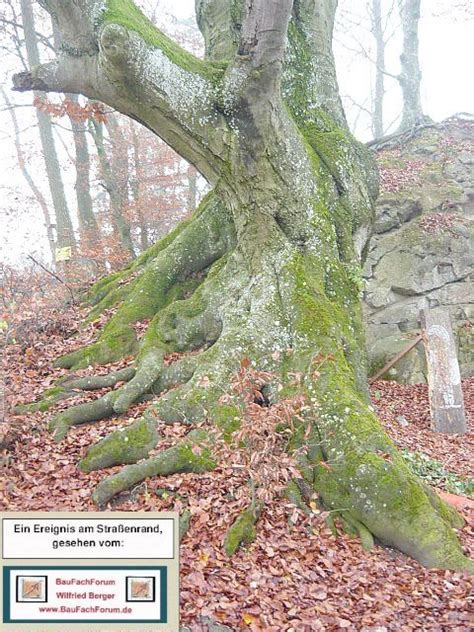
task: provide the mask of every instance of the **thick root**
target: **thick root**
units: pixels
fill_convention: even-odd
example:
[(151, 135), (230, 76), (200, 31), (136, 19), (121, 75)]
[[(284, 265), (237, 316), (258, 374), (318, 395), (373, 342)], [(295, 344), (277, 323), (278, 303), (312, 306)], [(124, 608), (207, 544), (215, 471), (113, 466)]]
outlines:
[(186, 383), (192, 378), (200, 361), (200, 356), (192, 355), (182, 358), (164, 368), (161, 374), (151, 387), (151, 391), (155, 396), (159, 396), (164, 392)]
[(320, 407), (317, 420), (324, 460), (314, 466), (314, 488), (321, 496), (326, 507), (332, 510), (346, 509), (341, 514), (349, 528), (356, 529), (366, 545), (370, 545), (365, 529), (374, 535), (380, 542), (399, 549), (418, 560), (425, 566), (452, 569), (474, 569), (474, 563), (465, 557), (452, 527), (459, 526), (459, 516), (431, 493), (427, 493), (424, 484), (410, 471), (375, 417), (367, 408), (365, 404), (348, 391), (346, 376), (340, 374), (334, 364), (316, 384)]
[(113, 407), (114, 412), (118, 414), (126, 412), (135, 401), (143, 394), (149, 390), (158, 377), (162, 370), (164, 355), (164, 351), (160, 350), (149, 350), (139, 364), (134, 377), (124, 386), (120, 390), (119, 394), (115, 400)]
[(44, 392), (43, 397), (40, 401), (17, 406), (13, 412), (20, 414), (31, 413), (39, 411), (44, 412), (55, 405), (60, 401), (78, 396), (80, 391), (86, 391), (113, 387), (120, 381), (128, 382), (134, 375), (136, 370), (132, 367), (128, 367), (102, 376), (89, 376), (81, 378), (62, 378), (57, 382), (55, 386), (48, 389)]
[(53, 417), (48, 426), (49, 430), (53, 432), (54, 440), (59, 443), (66, 435), (70, 427), (102, 419), (112, 415), (114, 413), (113, 406), (117, 391), (114, 391), (96, 400), (73, 407), (66, 410)]
[(135, 463), (148, 456), (149, 452), (158, 444), (160, 437), (156, 429), (156, 422), (142, 418), (128, 426), (112, 433), (90, 448), (84, 458), (80, 461), (79, 466), (81, 470), (88, 472), (118, 465)]
[(105, 375), (93, 376), (89, 376), (81, 378), (74, 378), (66, 380), (63, 384), (67, 389), (77, 389), (85, 391), (94, 390), (98, 390), (104, 388), (111, 388), (121, 381), (128, 382), (134, 377), (136, 371), (134, 367), (128, 367)]
[(232, 556), (238, 550), (241, 545), (249, 545), (255, 540), (256, 534), (255, 525), (262, 511), (263, 507), (262, 502), (257, 504), (251, 505), (239, 515), (227, 532), (224, 542), (224, 549), (227, 555)]
[(165, 476), (180, 472), (193, 472), (200, 473), (213, 470), (217, 465), (209, 448), (210, 443), (207, 433), (202, 430), (195, 430), (190, 432), (184, 440), (154, 457), (137, 464), (124, 467), (121, 471), (103, 480), (97, 487), (92, 497), (96, 505), (102, 507), (116, 495), (133, 487), (145, 479), (152, 476)]
[(138, 350), (138, 343), (135, 330), (128, 326), (121, 326), (114, 329), (113, 335), (103, 335), (98, 342), (65, 355), (59, 358), (55, 361), (54, 366), (59, 368), (74, 369), (80, 369), (95, 365), (104, 365), (115, 362), (127, 356), (136, 354)]
[[(84, 298), (85, 303), (98, 308), (95, 317), (99, 316), (105, 309), (112, 306), (120, 301), (122, 297), (120, 295), (111, 300), (110, 295), (126, 287), (126, 293), (130, 290), (131, 278), (135, 275), (139, 275), (147, 264), (166, 248), (180, 235), (193, 219), (193, 218), (180, 222), (168, 235), (161, 239), (130, 263), (122, 270), (109, 275), (98, 281), (89, 289)], [(194, 217), (203, 211), (205, 205), (201, 204), (200, 209), (197, 210)]]
[(77, 397), (79, 393), (70, 390), (59, 385), (48, 389), (44, 392), (43, 397), (40, 401), (26, 404), (20, 404), (15, 407), (13, 412), (16, 414), (22, 414), (38, 412), (45, 412), (62, 400)]
[[(170, 303), (184, 296), (191, 290), (195, 289), (200, 281), (193, 276), (205, 270), (214, 262), (222, 257), (233, 244), (235, 237), (232, 224), (225, 210), (213, 194), (204, 199), (192, 220), (177, 228), (173, 238), (166, 238), (153, 247), (154, 258), (144, 260), (142, 273), (125, 291), (111, 286), (110, 291), (118, 291), (117, 300), (123, 299), (123, 292), (127, 295), (116, 313), (105, 326), (97, 343), (63, 356), (57, 360), (56, 366), (63, 368), (82, 368), (90, 365), (110, 363), (138, 351), (136, 335), (132, 325), (136, 322), (151, 318)], [(110, 307), (110, 302), (105, 295), (102, 300)], [(112, 282), (112, 286), (121, 281), (119, 277)]]

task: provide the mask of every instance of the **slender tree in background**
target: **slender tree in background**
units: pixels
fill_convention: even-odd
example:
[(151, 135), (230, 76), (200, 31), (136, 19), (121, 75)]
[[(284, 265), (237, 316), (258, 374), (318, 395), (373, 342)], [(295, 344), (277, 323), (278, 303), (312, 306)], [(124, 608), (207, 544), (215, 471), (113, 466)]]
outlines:
[(132, 140), (134, 174), (131, 183), (132, 193), (134, 202), (137, 209), (137, 216), (140, 235), (140, 242), (141, 252), (144, 252), (148, 248), (149, 244), (147, 227), (141, 206), (140, 201), (142, 193), (142, 189), (141, 185), (142, 179), (142, 169), (140, 153), (140, 145), (139, 136), (137, 132), (135, 123), (130, 120), (130, 132)]
[(188, 213), (194, 211), (196, 208), (198, 194), (197, 187), (197, 182), (198, 174), (195, 168), (190, 164), (187, 170), (188, 187), (187, 206)]
[[(103, 254), (101, 244), (101, 230), (94, 212), (91, 191), (91, 163), (87, 138), (88, 133), (87, 120), (81, 117), (75, 116), (72, 111), (68, 115), (71, 127), (75, 150), (75, 165), (76, 175), (75, 188), (79, 226), (81, 263), (83, 271), (87, 268), (88, 273), (93, 276), (97, 276), (97, 270), (104, 270)], [(77, 105), (78, 101), (77, 95), (66, 95), (66, 98)]]
[(9, 110), (14, 132), (14, 141), (18, 164), (21, 172), (27, 184), (34, 196), (42, 212), (47, 233), (49, 247), (52, 259), (54, 262), (56, 247), (52, 221), (48, 205), (42, 193), (30, 172), (20, 138), (20, 130), (15, 109), (2, 86), (0, 89), (3, 99)]
[[(56, 244), (58, 249), (71, 248), (71, 254), (76, 250), (76, 243), (69, 210), (64, 190), (59, 163), (54, 143), (50, 116), (46, 112), (38, 110), (37, 117), (42, 149), (50, 192), (56, 220)], [(40, 62), (32, 5), (31, 0), (21, 0), (21, 10), (26, 49), (28, 62), (31, 67), (38, 66)], [(66, 266), (64, 272), (68, 271)]]
[[(162, 394), (140, 426), (120, 432), (92, 448), (80, 465), (86, 470), (142, 459), (157, 441), (155, 421), (194, 423), (207, 418), (230, 428), (241, 416), (241, 398), (231, 385), (243, 362), (268, 376), (261, 395), (269, 406), (284, 398), (302, 398), (297, 420), (287, 428), (291, 446), (297, 451), (302, 475), (328, 509), (340, 512), (369, 544), (372, 534), (430, 566), (474, 570), (474, 563), (465, 557), (452, 528), (461, 519), (446, 505), (408, 469), (367, 403), (365, 350), (360, 303), (360, 262), (371, 230), (378, 179), (371, 154), (350, 135), (340, 101), (331, 46), (336, 0), (255, 0), (229, 5), (228, 0), (198, 0), (199, 21), (206, 45), (206, 60), (198, 60), (156, 29), (130, 0), (42, 0), (41, 4), (53, 15), (62, 34), (63, 48), (57, 60), (13, 77), (15, 89), (74, 92), (105, 102), (155, 131), (215, 187), (192, 216), (123, 272), (100, 282), (90, 293), (94, 316), (113, 304), (119, 307), (95, 343), (58, 360), (64, 369), (111, 362), (133, 352), (137, 356), (134, 370), (107, 377), (109, 384), (128, 378), (129, 382), (97, 400), (62, 412), (50, 422), (57, 441), (63, 439), (70, 426), (124, 411), (145, 393)], [(212, 469), (212, 444), (199, 455), (180, 443), (161, 455), (128, 467), (99, 483), (93, 498), (99, 505), (151, 474)], [(146, 334), (138, 342), (133, 324), (151, 318)], [(186, 353), (169, 367), (162, 361), (169, 352)], [(202, 430), (193, 436), (204, 443)], [(235, 538), (247, 536), (238, 527)], [(251, 509), (245, 519), (258, 518)]]
[(403, 105), (402, 119), (399, 127), (399, 131), (412, 128), (426, 120), (422, 109), (420, 88), (421, 84), (421, 73), (419, 59), (419, 41), (418, 32), (420, 16), (420, 8), (421, 0), (398, 0), (398, 4), (403, 36), (403, 46), (400, 58), (401, 70), (397, 78), (402, 89)]
[(382, 11), (381, 0), (372, 0), (370, 8), (371, 18), (371, 28), (375, 43), (375, 82), (373, 100), (372, 131), (375, 139), (383, 136), (384, 132), (384, 103), (385, 87), (384, 83), (385, 63), (385, 49), (384, 32), (382, 20)]
[(108, 130), (115, 129), (115, 143), (111, 141), (111, 150), (107, 152), (104, 136), (104, 122), (93, 120), (89, 120), (89, 130), (94, 140), (96, 147), (99, 163), (100, 172), (104, 187), (109, 195), (112, 227), (121, 247), (127, 252), (129, 256), (135, 256), (131, 236), (130, 226), (125, 216), (125, 210), (128, 203), (128, 159), (120, 155), (127, 150), (119, 142), (117, 129), (118, 123), (114, 120), (110, 123), (111, 114), (108, 118)]
[(115, 116), (112, 114), (107, 117), (105, 125), (108, 135), (110, 146), (110, 166), (113, 183), (110, 193), (113, 217), (120, 236), (122, 247), (133, 257), (135, 256), (131, 234), (131, 227), (126, 214), (129, 203), (129, 163), (128, 148), (124, 142), (124, 133), (121, 125)]

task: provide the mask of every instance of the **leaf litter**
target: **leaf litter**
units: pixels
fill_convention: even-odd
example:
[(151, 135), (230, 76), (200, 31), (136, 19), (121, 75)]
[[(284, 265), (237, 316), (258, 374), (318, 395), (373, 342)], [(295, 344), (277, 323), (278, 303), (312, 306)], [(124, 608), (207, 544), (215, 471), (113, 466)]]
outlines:
[[(133, 511), (190, 510), (192, 522), (181, 544), (181, 623), (194, 632), (211, 629), (211, 622), (236, 630), (269, 631), (355, 630), (365, 632), (425, 630), (462, 632), (474, 629), (474, 597), (472, 577), (462, 573), (425, 569), (398, 551), (378, 547), (369, 553), (363, 551), (359, 541), (344, 535), (334, 536), (325, 524), (324, 514), (312, 500), (306, 513), (282, 496), (286, 481), (295, 474), (294, 465), (274, 431), (278, 419), (299, 408), (300, 401), (269, 409), (255, 403), (260, 376), (244, 363), (236, 383), (251, 379), (252, 385), (247, 418), (239, 431), (241, 439), (251, 441), (253, 457), (248, 450), (233, 450), (220, 441), (221, 461), (215, 472), (204, 474), (180, 474), (147, 480), (108, 505), (109, 510)], [(88, 447), (116, 428), (132, 422), (141, 415), (147, 403), (137, 404), (124, 416), (73, 428), (58, 446), (46, 428), (49, 417), (69, 404), (61, 400), (51, 411), (16, 415), (10, 412), (0, 426), (2, 477), (0, 483), (0, 507), (7, 511), (96, 511), (91, 499), (93, 489), (103, 476), (119, 470), (119, 466), (102, 472), (82, 473), (76, 466)], [(53, 359), (94, 339), (97, 333), (97, 323), (81, 327), (82, 312), (76, 308), (62, 309), (42, 304), (2, 316), (9, 326), (3, 359), (8, 407), (35, 400), (66, 371), (52, 368)], [(462, 476), (472, 476), (474, 447), (474, 378), (465, 378), (463, 387), (469, 431), (464, 437), (431, 433), (426, 386), (379, 381), (370, 387), (374, 405), (389, 434), (400, 448), (419, 451), (442, 463), (445, 469)], [(222, 545), (227, 529), (252, 498), (251, 478), (264, 504), (255, 541), (228, 559)], [(466, 551), (474, 556), (474, 511), (471, 504), (461, 509), (468, 522), (458, 533)], [(188, 431), (185, 427), (164, 425), (158, 429), (163, 438), (158, 449), (169, 446)], [(81, 393), (75, 403), (97, 398), (105, 391)], [(99, 371), (120, 368), (133, 360), (129, 358)], [(78, 375), (89, 375), (93, 369), (83, 369)], [(407, 421), (402, 426), (396, 418), (402, 416)]]

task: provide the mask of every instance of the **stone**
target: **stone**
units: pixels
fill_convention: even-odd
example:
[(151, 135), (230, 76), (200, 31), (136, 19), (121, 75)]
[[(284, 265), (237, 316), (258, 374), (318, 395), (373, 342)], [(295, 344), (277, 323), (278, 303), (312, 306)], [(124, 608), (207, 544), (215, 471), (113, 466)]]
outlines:
[(409, 425), (409, 423), (405, 417), (403, 416), (398, 416), (397, 415), (396, 420), (402, 427), (405, 427)]
[[(474, 122), (452, 118), (435, 128), (422, 130), (410, 141), (398, 149), (394, 159), (382, 152), (382, 164), (403, 165), (415, 160), (423, 163), (415, 183), (409, 182), (399, 190), (381, 193), (377, 205), (375, 229), (363, 272), (366, 285), (364, 292), (364, 310), (370, 371), (372, 375), (398, 353), (420, 329), (418, 314), (423, 307), (446, 307), (452, 322), (462, 377), (474, 374), (474, 260)], [(390, 370), (385, 377), (407, 383), (426, 382), (426, 364), (421, 343)]]

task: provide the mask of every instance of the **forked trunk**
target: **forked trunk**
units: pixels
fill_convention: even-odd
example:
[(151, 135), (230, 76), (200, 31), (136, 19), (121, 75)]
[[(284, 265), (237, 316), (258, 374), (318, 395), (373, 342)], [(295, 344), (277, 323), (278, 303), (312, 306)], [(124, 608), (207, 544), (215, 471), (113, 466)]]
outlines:
[[(297, 453), (302, 475), (327, 507), (340, 515), (347, 527), (358, 532), (368, 545), (373, 535), (430, 566), (473, 569), (464, 556), (452, 529), (461, 519), (409, 471), (368, 405), (363, 328), (360, 309), (361, 259), (371, 228), (378, 179), (371, 154), (349, 135), (338, 93), (331, 45), (335, 0), (254, 0), (243, 5), (222, 0), (201, 0), (197, 3), (200, 26), (206, 40), (207, 61), (200, 61), (181, 50), (150, 25), (130, 1), (108, 0), (105, 13), (100, 2), (50, 2), (43, 2), (54, 12), (75, 56), (65, 54), (59, 65), (16, 76), (16, 88), (73, 89), (106, 101), (153, 129), (194, 165), (215, 186), (191, 218), (133, 262), (128, 269), (95, 285), (88, 299), (95, 305), (91, 318), (112, 305), (120, 306), (96, 344), (59, 359), (62, 367), (110, 362), (132, 351), (138, 354), (134, 370), (124, 386), (89, 404), (74, 407), (56, 416), (50, 425), (59, 441), (70, 426), (124, 411), (145, 393), (162, 394), (142, 420), (94, 445), (80, 466), (87, 471), (120, 463), (132, 464), (100, 483), (94, 496), (98, 505), (147, 476), (180, 471), (201, 471), (215, 467), (211, 442), (197, 430), (175, 446), (135, 465), (156, 443), (156, 421), (190, 424), (207, 419), (232, 432), (243, 415), (242, 400), (230, 385), (243, 360), (268, 376), (262, 391), (268, 405), (298, 395), (303, 402), (289, 444)], [(225, 547), (230, 552), (247, 539), (262, 508), (255, 506), (239, 518)], [(198, 350), (167, 367), (162, 362), (168, 352)], [(151, 317), (145, 336), (137, 343), (132, 323)], [(104, 380), (91, 378), (80, 388), (102, 387)], [(194, 442), (206, 447), (199, 457), (190, 447)], [(110, 385), (124, 378), (111, 374)]]

